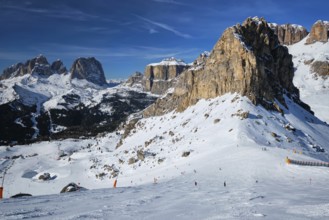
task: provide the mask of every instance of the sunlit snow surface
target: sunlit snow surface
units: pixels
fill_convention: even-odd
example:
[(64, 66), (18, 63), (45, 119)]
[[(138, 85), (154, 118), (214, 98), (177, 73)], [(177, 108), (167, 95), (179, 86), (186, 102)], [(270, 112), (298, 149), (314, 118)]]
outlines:
[(313, 44), (305, 45), (307, 37), (301, 41), (293, 45), (289, 46), (289, 53), (293, 54), (293, 59), (295, 70), (294, 84), (300, 91), (301, 99), (306, 103), (310, 105), (316, 116), (325, 121), (329, 124), (329, 78), (324, 79), (320, 76), (318, 76), (310, 71), (310, 65), (307, 65), (303, 62), (313, 60), (313, 62), (318, 61), (325, 61), (329, 62), (329, 42), (325, 43), (317, 42)]
[[(43, 142), (25, 146), (0, 147), (0, 169), (9, 168), (4, 185), (4, 200), (0, 201), (0, 219), (19, 219), (35, 217), (49, 219), (247, 219), (263, 218), (270, 219), (329, 219), (328, 167), (305, 167), (285, 164), (285, 157), (308, 161), (329, 161), (329, 127), (325, 124), (286, 98), (289, 109), (285, 109), (284, 116), (276, 112), (270, 112), (259, 106), (255, 106), (247, 99), (231, 93), (211, 100), (202, 100), (182, 113), (171, 112), (163, 116), (143, 119), (123, 142), (122, 146), (116, 149), (120, 136), (118, 132), (96, 139)], [(75, 182), (86, 188), (95, 190), (65, 194), (59, 194), (62, 188), (70, 182)], [(113, 166), (120, 171), (118, 178), (117, 188), (112, 188), (114, 179), (103, 165)], [(144, 160), (129, 165), (128, 162), (131, 157), (137, 158), (137, 149), (148, 153)], [(7, 199), (11, 196), (20, 192), (35, 195), (29, 198)], [(42, 181), (37, 178), (45, 172), (50, 173), (52, 180)], [(295, 128), (295, 133), (284, 128), (288, 123)], [(248, 119), (242, 119), (239, 113), (249, 112)], [(5, 159), (15, 155), (25, 156), (15, 160)], [(316, 152), (315, 146), (323, 148), (326, 152)], [(190, 152), (189, 157), (182, 157), (183, 152)], [(102, 178), (95, 178), (101, 173), (105, 173)]]

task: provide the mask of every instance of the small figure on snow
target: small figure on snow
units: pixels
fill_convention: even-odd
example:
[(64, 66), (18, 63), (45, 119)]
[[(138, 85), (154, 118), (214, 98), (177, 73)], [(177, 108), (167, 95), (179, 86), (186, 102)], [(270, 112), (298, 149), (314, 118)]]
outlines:
[(197, 182), (195, 181), (194, 185), (195, 183), (195, 186), (197, 186)]
[(224, 187), (226, 187), (226, 181), (224, 181)]

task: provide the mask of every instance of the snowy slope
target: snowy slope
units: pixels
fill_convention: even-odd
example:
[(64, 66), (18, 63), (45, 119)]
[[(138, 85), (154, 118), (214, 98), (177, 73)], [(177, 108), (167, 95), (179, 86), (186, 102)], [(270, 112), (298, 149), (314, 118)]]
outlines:
[(0, 96), (0, 104), (4, 104), (19, 98), (27, 105), (34, 105), (39, 103), (45, 110), (49, 110), (51, 108), (65, 108), (58, 103), (63, 102), (62, 96), (68, 94), (80, 94), (82, 103), (88, 106), (99, 102), (102, 95), (109, 92), (115, 93), (110, 89), (106, 89), (106, 87), (102, 87), (89, 82), (85, 80), (73, 79), (71, 81), (69, 73), (65, 75), (61, 74), (54, 74), (48, 77), (41, 76), (37, 74), (26, 74), (26, 75), (1, 81), (2, 86), (0, 90), (3, 95)]
[[(124, 120), (127, 115), (140, 111), (155, 100), (156, 96), (141, 91), (141, 89), (120, 85), (113, 87), (109, 85), (103, 86), (99, 86), (82, 79), (71, 79), (70, 74), (53, 74), (47, 77), (35, 73), (0, 81), (0, 112), (2, 115), (3, 126), (0, 133), (0, 143), (24, 143), (37, 138), (48, 138), (51, 134), (56, 134), (58, 138), (63, 138), (85, 136), (93, 136), (106, 131), (113, 131), (120, 122)], [(13, 135), (17, 130), (19, 135)]]
[(318, 61), (329, 61), (329, 42), (325, 43), (317, 42), (313, 44), (305, 45), (307, 37), (301, 41), (293, 45), (289, 46), (289, 53), (293, 55), (293, 60), (295, 69), (296, 69), (295, 73), (294, 82), (295, 86), (300, 90), (301, 99), (306, 103), (310, 105), (316, 116), (325, 121), (329, 124), (329, 79), (324, 79), (316, 75), (310, 71), (310, 65), (303, 63), (311, 60)]
[[(287, 98), (289, 110), (281, 106), (285, 111), (284, 115), (274, 112), (270, 112), (259, 106), (255, 106), (246, 98), (231, 93), (211, 100), (202, 100), (182, 113), (171, 112), (163, 116), (141, 119), (119, 148), (115, 149), (120, 137), (120, 132), (95, 139), (85, 140), (69, 140), (58, 142), (43, 142), (26, 146), (17, 146), (10, 148), (0, 148), (0, 157), (1, 171), (9, 167), (4, 184), (6, 198), (19, 192), (30, 193), (34, 195), (57, 194), (68, 182), (75, 182), (88, 189), (111, 188), (115, 179), (118, 179), (117, 189), (107, 189), (56, 196), (46, 196), (16, 200), (6, 199), (0, 202), (1, 212), (0, 217), (7, 219), (16, 219), (26, 217), (38, 217), (64, 219), (92, 218), (101, 219), (112, 217), (123, 219), (250, 219), (267, 216), (271, 219), (283, 219), (287, 218), (300, 219), (311, 218), (324, 219), (328, 218), (329, 199), (325, 196), (328, 192), (327, 183), (329, 179), (327, 167), (304, 167), (285, 164), (285, 157), (308, 161), (329, 161), (328, 148), (329, 127)], [(46, 172), (50, 173), (52, 179), (47, 181), (38, 180), (38, 176)], [(14, 160), (8, 158), (19, 155), (24, 156)], [(137, 152), (143, 152), (144, 158), (138, 157)], [(222, 186), (225, 180), (227, 187)], [(317, 151), (324, 148), (325, 152)], [(113, 176), (119, 171), (118, 177)]]

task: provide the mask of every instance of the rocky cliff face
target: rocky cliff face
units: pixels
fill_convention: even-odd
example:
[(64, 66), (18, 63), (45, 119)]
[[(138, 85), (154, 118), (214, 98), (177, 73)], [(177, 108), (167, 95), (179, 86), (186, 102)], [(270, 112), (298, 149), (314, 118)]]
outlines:
[(66, 68), (61, 60), (57, 60), (53, 62), (51, 66), (51, 69), (55, 72), (59, 74), (63, 74), (67, 73), (67, 69)]
[(312, 61), (311, 67), (311, 71), (314, 72), (323, 78), (326, 79), (329, 77), (329, 62), (327, 61), (314, 61), (313, 63)]
[[(325, 21), (319, 20), (313, 25), (310, 33), (307, 39), (305, 44), (312, 44), (316, 42), (318, 42), (327, 43), (329, 38), (329, 21)], [(321, 59), (319, 60), (310, 60), (304, 63), (306, 64), (310, 64), (311, 66), (311, 71), (315, 73), (321, 77), (325, 79), (327, 79), (329, 75), (329, 64), (328, 59)]]
[(206, 62), (206, 61), (210, 55), (210, 52), (206, 51), (205, 51), (199, 55), (196, 60), (194, 60), (191, 67), (190, 66), (191, 71), (192, 69), (194, 70), (198, 69), (203, 68)]
[(48, 62), (46, 57), (42, 55), (39, 55), (39, 56), (27, 61), (23, 64), (24, 63), (19, 63), (5, 69), (0, 77), (0, 80), (7, 79), (14, 77), (21, 76), (27, 74), (31, 74), (35, 73), (40, 74), (45, 76), (49, 76), (53, 74), (54, 73), (65, 73), (66, 69), (62, 62), (60, 60), (56, 61), (51, 65)]
[(75, 60), (70, 70), (71, 74), (71, 79), (77, 78), (78, 79), (85, 79), (88, 81), (101, 86), (107, 84), (102, 66), (100, 62), (93, 57), (89, 58), (79, 58)]
[(132, 87), (136, 86), (137, 85), (141, 85), (143, 80), (143, 76), (144, 77), (142, 73), (140, 72), (135, 72), (135, 73), (131, 75), (125, 83), (125, 85)]
[(150, 64), (146, 67), (143, 82), (143, 86), (146, 91), (149, 91), (155, 94), (161, 94), (165, 93), (168, 89), (168, 88), (172, 87), (175, 83), (174, 79), (179, 75), (186, 69), (189, 67), (186, 63), (181, 60), (180, 60), (173, 58), (168, 58), (170, 59), (165, 59), (162, 61), (163, 62)]
[(303, 27), (299, 25), (292, 24), (288, 24), (280, 25), (273, 23), (269, 23), (269, 25), (274, 31), (274, 32), (278, 37), (280, 44), (285, 45), (289, 45), (294, 44), (300, 41), (308, 35), (308, 31)]
[(195, 104), (198, 100), (212, 98), (228, 93), (238, 93), (249, 98), (255, 105), (260, 104), (269, 109), (276, 109), (281, 112), (277, 101), (285, 106), (284, 94), (291, 97), (298, 103), (309, 110), (309, 107), (299, 100), (299, 92), (292, 82), (294, 72), (292, 58), (286, 47), (280, 45), (277, 36), (264, 19), (253, 18), (248, 18), (243, 23), (226, 29), (222, 36), (216, 44), (207, 60), (203, 69), (186, 71), (180, 75), (178, 82), (173, 93), (157, 101), (144, 111), (144, 116), (159, 115), (175, 109), (179, 111), (183, 111), (189, 106)]
[(306, 44), (311, 44), (317, 42), (326, 42), (328, 41), (329, 33), (329, 22), (327, 21), (323, 21), (319, 20), (313, 25), (309, 36), (307, 40), (306, 39)]

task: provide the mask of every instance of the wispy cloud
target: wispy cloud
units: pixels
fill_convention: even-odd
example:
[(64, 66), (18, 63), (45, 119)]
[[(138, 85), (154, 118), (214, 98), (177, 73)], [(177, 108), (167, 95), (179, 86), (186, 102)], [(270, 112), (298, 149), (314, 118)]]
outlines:
[(117, 29), (110, 29), (107, 27), (78, 27), (73, 29), (76, 30), (74, 31), (85, 33), (94, 33), (105, 34), (109, 35), (118, 33), (121, 31)]
[(14, 11), (30, 13), (37, 15), (56, 18), (74, 20), (80, 21), (84, 21), (92, 19), (96, 19), (100, 17), (98, 16), (90, 14), (89, 14), (77, 9), (68, 7), (66, 6), (55, 8), (41, 8), (24, 5), (20, 6), (15, 5), (2, 5), (0, 8), (1, 9), (9, 10)]
[(149, 31), (150, 34), (154, 34), (159, 32), (158, 31), (152, 28), (150, 28)]
[[(32, 53), (26, 52), (8, 51), (6, 51), (2, 49), (0, 52), (0, 60), (4, 61), (8, 61), (13, 62), (13, 64), (17, 62), (22, 62), (30, 58), (31, 54)], [(39, 54), (34, 54), (37, 55)]]
[(145, 22), (148, 22), (146, 23), (151, 24), (155, 26), (165, 30), (171, 32), (180, 37), (187, 38), (192, 38), (192, 36), (188, 34), (185, 34), (181, 32), (166, 24), (154, 21), (151, 20), (141, 16), (137, 15), (134, 15)]
[(66, 45), (54, 43), (50, 43), (35, 47), (31, 47), (30, 50), (37, 54), (42, 53), (46, 55), (58, 58), (73, 57), (78, 57), (91, 56), (107, 58), (114, 58), (137, 57), (148, 60), (157, 59), (163, 59), (163, 58), (175, 56), (179, 58), (192, 59), (197, 58), (192, 55), (202, 51), (198, 48), (194, 48), (188, 49), (179, 47), (169, 48), (154, 47), (135, 45), (124, 47), (117, 48), (95, 47), (91, 47), (75, 45)]

